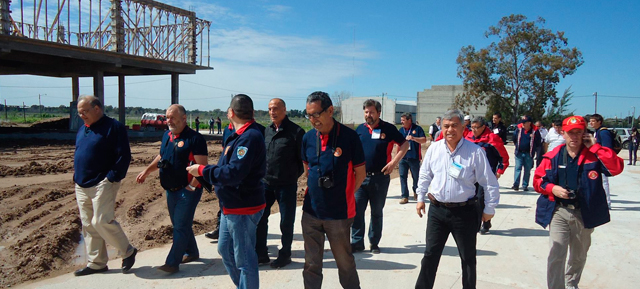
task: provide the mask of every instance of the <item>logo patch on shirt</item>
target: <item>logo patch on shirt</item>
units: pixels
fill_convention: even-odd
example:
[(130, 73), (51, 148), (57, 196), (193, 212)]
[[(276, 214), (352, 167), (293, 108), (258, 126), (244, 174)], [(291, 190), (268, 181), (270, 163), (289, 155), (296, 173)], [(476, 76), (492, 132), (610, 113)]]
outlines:
[(412, 134), (416, 134), (416, 130), (413, 130)]
[(338, 146), (335, 150), (334, 155), (336, 157), (340, 157), (342, 154), (342, 149), (339, 147)]
[(383, 133), (380, 134), (380, 139), (385, 139), (386, 137), (387, 136)]
[(247, 152), (248, 152), (248, 148), (243, 146), (239, 146), (237, 149), (237, 153), (238, 159), (240, 159), (244, 158)]
[(589, 179), (594, 180), (596, 180), (599, 174), (594, 170), (593, 170), (588, 173), (588, 175)]
[(178, 142), (177, 146), (180, 147), (180, 148), (184, 146), (184, 141), (179, 141), (181, 142)]

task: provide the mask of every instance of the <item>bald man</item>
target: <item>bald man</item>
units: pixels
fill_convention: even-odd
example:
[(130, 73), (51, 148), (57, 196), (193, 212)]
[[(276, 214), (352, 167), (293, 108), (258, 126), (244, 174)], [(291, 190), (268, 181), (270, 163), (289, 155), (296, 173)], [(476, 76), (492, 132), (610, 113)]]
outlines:
[(131, 158), (130, 149), (126, 127), (114, 119), (104, 115), (103, 106), (99, 99), (94, 96), (81, 96), (77, 105), (78, 114), (84, 122), (84, 126), (79, 128), (76, 138), (76, 146), (74, 158), (74, 174), (73, 179), (75, 183), (76, 198), (79, 209), (88, 260), (87, 266), (74, 272), (75, 276), (81, 276), (108, 271), (107, 263), (108, 259), (106, 243), (116, 248), (123, 259), (122, 264), (122, 271), (126, 272), (130, 270), (135, 262), (137, 251), (131, 244), (119, 224), (115, 219), (115, 199), (122, 180), (126, 176)]
[(281, 268), (291, 263), (291, 246), (293, 238), (293, 227), (295, 220), (295, 216), (297, 196), (297, 180), (304, 171), (301, 155), (301, 144), (305, 131), (286, 117), (286, 105), (283, 99), (275, 98), (269, 102), (268, 109), (269, 115), (272, 122), (265, 130), (266, 160), (265, 191), (266, 207), (257, 229), (257, 237), (256, 250), (258, 254), (259, 264), (267, 264), (270, 260), (267, 249), (268, 219), (271, 207), (277, 200), (281, 217), (280, 221), (281, 239), (281, 245), (277, 259), (269, 264), (274, 268)]

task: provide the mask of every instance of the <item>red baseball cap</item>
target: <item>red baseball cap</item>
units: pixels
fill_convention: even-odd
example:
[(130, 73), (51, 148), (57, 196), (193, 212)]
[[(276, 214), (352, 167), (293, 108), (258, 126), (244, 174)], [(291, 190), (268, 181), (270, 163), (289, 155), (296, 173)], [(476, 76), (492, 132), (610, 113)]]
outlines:
[(562, 123), (562, 130), (565, 131), (569, 131), (573, 129), (577, 129), (586, 130), (586, 123), (583, 117), (579, 116), (572, 116), (565, 118)]

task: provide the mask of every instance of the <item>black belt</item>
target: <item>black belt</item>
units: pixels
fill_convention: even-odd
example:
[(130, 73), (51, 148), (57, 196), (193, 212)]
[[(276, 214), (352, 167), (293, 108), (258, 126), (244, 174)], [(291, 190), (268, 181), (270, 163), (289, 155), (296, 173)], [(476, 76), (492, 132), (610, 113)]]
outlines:
[(187, 186), (183, 187), (175, 188), (168, 189), (168, 191), (175, 192), (183, 189)]
[(579, 204), (568, 204), (561, 202), (556, 202), (557, 205), (560, 206), (570, 209), (574, 209), (572, 210), (578, 209), (580, 208)]
[(431, 203), (432, 204), (439, 207), (440, 206), (446, 207), (448, 208), (459, 207), (476, 204), (478, 200), (475, 197), (465, 202), (460, 202), (456, 203), (452, 202), (441, 202), (437, 201), (433, 195), (429, 193), (428, 192), (427, 196)]
[(373, 176), (384, 175), (384, 173), (382, 172), (366, 172), (366, 176)]

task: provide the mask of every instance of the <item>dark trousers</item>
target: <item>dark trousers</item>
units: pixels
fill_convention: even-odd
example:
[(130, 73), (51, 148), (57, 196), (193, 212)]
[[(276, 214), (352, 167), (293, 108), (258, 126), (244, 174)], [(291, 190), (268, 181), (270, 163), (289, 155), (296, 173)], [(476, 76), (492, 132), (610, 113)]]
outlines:
[(629, 152), (629, 164), (631, 164), (635, 165), (637, 160), (638, 143), (634, 145), (634, 143), (630, 141), (629, 144), (628, 148)]
[(433, 288), (440, 259), (446, 242), (450, 233), (456, 242), (462, 265), (462, 281), (464, 289), (476, 288), (476, 240), (478, 225), (477, 210), (475, 205), (469, 205), (461, 207), (452, 208), (448, 208), (431, 204), (429, 207), (426, 236), (426, 246), (424, 256), (421, 262), (421, 268), (415, 288), (418, 289)]
[(305, 255), (305, 262), (303, 271), (304, 289), (318, 289), (322, 288), (323, 273), (322, 275), (325, 234), (327, 238), (338, 269), (339, 281), (342, 287), (346, 289), (359, 289), (359, 278), (356, 269), (356, 264), (351, 250), (351, 246), (349, 242), (349, 229), (354, 219), (330, 220), (323, 220), (316, 218), (304, 211), (301, 220), (304, 243)]
[(351, 243), (360, 246), (364, 246), (365, 217), (364, 215), (367, 205), (370, 204), (371, 219), (368, 236), (370, 245), (378, 245), (381, 239), (383, 226), (383, 210), (387, 195), (390, 179), (389, 175), (367, 176), (355, 194), (356, 206), (356, 215), (352, 227), (352, 239)]
[(173, 243), (169, 253), (164, 264), (174, 267), (178, 267), (182, 261), (183, 255), (195, 256), (199, 256), (199, 252), (192, 227), (195, 211), (202, 194), (202, 188), (197, 188), (194, 192), (184, 189), (174, 192), (167, 191), (166, 193), (168, 210), (173, 228)]
[(287, 258), (291, 256), (291, 246), (293, 239), (293, 235), (297, 196), (297, 184), (282, 186), (273, 186), (265, 185), (265, 193), (266, 205), (265, 210), (258, 225), (257, 230), (256, 251), (260, 257), (268, 254), (267, 247), (268, 223), (268, 219), (272, 205), (277, 201), (278, 203), (281, 216), (280, 224), (281, 238), (281, 248), (278, 255)]
[(419, 179), (420, 161), (416, 159), (402, 159), (399, 163), (399, 172), (401, 188), (401, 198), (409, 198), (408, 184), (407, 183), (409, 170), (411, 173), (413, 182), (412, 187), (414, 193), (416, 192), (418, 180)]

